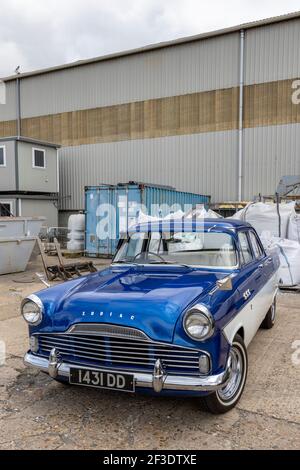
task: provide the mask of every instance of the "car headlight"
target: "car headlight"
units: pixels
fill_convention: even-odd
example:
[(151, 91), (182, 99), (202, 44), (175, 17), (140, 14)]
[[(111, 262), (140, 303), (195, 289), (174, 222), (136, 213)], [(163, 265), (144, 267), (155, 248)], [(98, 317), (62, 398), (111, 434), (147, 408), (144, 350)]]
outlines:
[(21, 312), (24, 318), (27, 323), (33, 326), (36, 326), (41, 323), (43, 315), (43, 305), (41, 301), (37, 296), (33, 295), (31, 295), (23, 300), (21, 306)]
[(214, 330), (214, 320), (211, 314), (207, 308), (203, 305), (197, 304), (186, 312), (183, 319), (183, 326), (185, 331), (188, 336), (194, 340), (198, 341), (202, 341), (209, 338), (213, 334)]

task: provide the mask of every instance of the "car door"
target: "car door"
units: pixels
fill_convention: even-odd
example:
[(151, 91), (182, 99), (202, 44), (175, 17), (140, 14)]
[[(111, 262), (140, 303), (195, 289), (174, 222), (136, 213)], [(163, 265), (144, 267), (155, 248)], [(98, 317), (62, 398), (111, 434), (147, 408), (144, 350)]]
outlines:
[(258, 279), (258, 287), (259, 289), (257, 301), (257, 311), (261, 311), (261, 321), (263, 320), (273, 300), (274, 292), (276, 288), (276, 280), (274, 280), (274, 269), (272, 257), (267, 256), (256, 233), (252, 230), (249, 231), (249, 236), (253, 254), (259, 264), (258, 263), (258, 268), (260, 271), (260, 279)]
[(248, 345), (256, 333), (261, 323), (260, 316), (261, 308), (257, 311), (256, 306), (257, 300), (257, 296), (262, 288), (264, 283), (264, 272), (263, 267), (254, 254), (250, 240), (249, 230), (242, 230), (238, 232), (239, 247), (241, 267), (241, 275), (239, 287), (239, 308), (244, 328), (246, 345)]
[(253, 257), (256, 263), (256, 272), (255, 281), (257, 284), (257, 291), (261, 290), (267, 280), (267, 267), (264, 252), (258, 242), (257, 236), (253, 230), (249, 230), (248, 234)]

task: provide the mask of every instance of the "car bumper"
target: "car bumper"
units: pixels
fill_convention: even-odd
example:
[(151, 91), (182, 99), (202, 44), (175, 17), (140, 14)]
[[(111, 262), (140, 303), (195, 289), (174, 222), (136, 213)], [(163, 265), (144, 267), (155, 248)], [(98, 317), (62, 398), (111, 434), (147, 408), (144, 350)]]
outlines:
[[(169, 375), (165, 374), (159, 367), (154, 368), (153, 373), (129, 372), (134, 375), (135, 384), (136, 388), (147, 389), (151, 389), (158, 393), (165, 390), (169, 391), (206, 392), (213, 392), (226, 386), (230, 378), (231, 372), (230, 364), (228, 363), (226, 368), (221, 374), (198, 377), (193, 377)], [(24, 357), (24, 364), (30, 366), (49, 374), (53, 378), (60, 379), (69, 379), (70, 372), (70, 368), (87, 368), (77, 364), (73, 364), (59, 361), (56, 357), (50, 354), (49, 359), (27, 352)], [(101, 369), (107, 371), (121, 373), (125, 371), (110, 369)], [(100, 370), (90, 366), (88, 370)]]

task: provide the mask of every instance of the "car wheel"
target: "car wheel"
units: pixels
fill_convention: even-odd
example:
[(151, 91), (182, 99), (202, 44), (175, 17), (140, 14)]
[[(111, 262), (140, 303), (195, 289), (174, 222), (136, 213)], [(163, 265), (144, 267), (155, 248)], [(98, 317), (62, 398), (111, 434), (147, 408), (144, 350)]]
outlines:
[(237, 335), (235, 336), (230, 352), (231, 366), (231, 372), (229, 380), (225, 387), (207, 396), (200, 399), (201, 401), (202, 409), (209, 411), (214, 414), (223, 414), (235, 407), (241, 396), (246, 382), (248, 367), (248, 359), (246, 347), (241, 336)]
[(261, 328), (265, 329), (269, 329), (273, 328), (274, 325), (276, 320), (276, 298), (275, 298), (269, 310), (268, 311), (266, 316), (261, 325)]

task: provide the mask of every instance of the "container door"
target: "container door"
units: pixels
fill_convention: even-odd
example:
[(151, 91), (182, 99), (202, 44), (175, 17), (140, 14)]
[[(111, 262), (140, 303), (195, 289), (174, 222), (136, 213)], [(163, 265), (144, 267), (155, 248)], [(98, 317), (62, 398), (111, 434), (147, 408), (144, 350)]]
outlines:
[(128, 216), (127, 227), (131, 227), (129, 226), (136, 224), (141, 210), (142, 198), (142, 191), (144, 191), (137, 186), (132, 186), (134, 187), (129, 187), (128, 194)]
[(87, 188), (85, 194), (85, 203), (86, 219), (85, 242), (85, 249), (88, 256), (97, 256), (98, 252), (98, 242), (96, 233), (97, 221), (96, 213), (98, 204), (98, 193), (99, 189), (95, 188)]
[(140, 210), (141, 197), (139, 188), (137, 187), (123, 186), (125, 187), (118, 187), (115, 192), (116, 196), (116, 202), (115, 200), (116, 210), (116, 238), (111, 241), (112, 252), (115, 253), (117, 246), (119, 240), (122, 234), (126, 234), (130, 226), (136, 223)]
[(86, 251), (89, 256), (111, 256), (111, 237), (110, 232), (112, 223), (111, 220), (111, 199), (112, 189), (108, 187), (103, 187), (86, 189)]
[(98, 243), (98, 253), (103, 256), (110, 256), (113, 254), (111, 245), (112, 241), (113, 233), (112, 235), (114, 223), (115, 224), (113, 212), (114, 204), (113, 198), (114, 194), (114, 188), (108, 188), (110, 187), (101, 189), (99, 193), (97, 213), (97, 230), (96, 228)]

